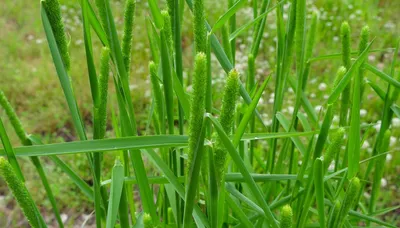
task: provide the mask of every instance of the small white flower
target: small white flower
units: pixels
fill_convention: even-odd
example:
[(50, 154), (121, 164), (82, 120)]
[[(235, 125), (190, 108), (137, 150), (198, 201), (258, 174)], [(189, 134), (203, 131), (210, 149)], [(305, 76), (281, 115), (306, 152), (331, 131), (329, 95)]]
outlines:
[(367, 114), (367, 110), (363, 109), (360, 110), (360, 115), (361, 117), (365, 117)]
[(390, 139), (390, 146), (394, 146), (395, 145), (397, 141), (396, 137), (391, 136)]
[(335, 123), (339, 122), (340, 118), (338, 115), (334, 115), (333, 120), (333, 122), (337, 122)]
[(379, 132), (381, 126), (381, 122), (380, 119), (374, 127), (377, 132)]
[(333, 39), (334, 42), (338, 42), (339, 41), (339, 37), (338, 36), (334, 36)]
[(311, 98), (315, 98), (316, 96), (316, 94), (315, 93), (311, 93), (310, 96)]
[(332, 161), (328, 168), (328, 170), (332, 172), (333, 170), (334, 172), (335, 165), (335, 161)]
[(386, 187), (387, 185), (387, 180), (384, 178), (382, 178), (381, 181), (381, 185), (382, 187)]
[(391, 154), (387, 154), (386, 157), (386, 161), (389, 162), (392, 160), (392, 155)]
[(392, 126), (395, 127), (400, 127), (400, 119), (396, 117), (397, 118), (393, 118), (392, 121)]
[(368, 58), (369, 61), (375, 61), (376, 57), (373, 55), (369, 55)]
[(322, 107), (323, 106), (317, 105), (319, 106), (315, 106), (315, 108), (314, 108), (317, 113), (321, 111)]
[(370, 145), (368, 141), (366, 140), (365, 140), (362, 146), (362, 149), (366, 149), (370, 148)]
[(294, 110), (294, 107), (290, 106), (287, 108), (288, 112), (288, 113), (293, 114)]
[(274, 98), (269, 98), (268, 103), (273, 104), (274, 102)]
[(320, 83), (318, 87), (318, 88), (320, 91), (324, 91), (328, 88), (327, 87), (326, 83)]

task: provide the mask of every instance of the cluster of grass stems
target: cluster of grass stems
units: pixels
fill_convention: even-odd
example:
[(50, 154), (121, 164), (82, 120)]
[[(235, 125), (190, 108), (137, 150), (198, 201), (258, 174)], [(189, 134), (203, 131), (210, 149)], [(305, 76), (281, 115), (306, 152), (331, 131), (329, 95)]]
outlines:
[[(397, 45), (389, 74), (367, 63), (373, 40), (366, 25), (361, 31), (358, 50), (351, 50), (351, 33), (349, 23), (343, 22), (341, 29), (342, 51), (338, 54), (314, 57), (313, 48), (316, 41), (318, 16), (315, 12), (308, 21), (306, 0), (292, 0), (286, 13), (283, 6), (286, 0), (278, 1), (265, 0), (252, 2), (254, 19), (239, 27), (236, 24), (235, 13), (249, 3), (244, 0), (228, 0), (228, 10), (211, 26), (206, 19), (203, 0), (167, 0), (166, 9), (161, 11), (155, 0), (148, 0), (151, 16), (146, 19), (147, 30), (152, 59), (149, 65), (152, 99), (148, 112), (148, 125), (154, 134), (139, 136), (135, 113), (144, 110), (134, 110), (129, 83), (135, 73), (130, 65), (135, 8), (135, 0), (125, 0), (124, 27), (122, 37), (117, 32), (109, 0), (96, 0), (93, 5), (89, 0), (80, 0), (87, 67), (93, 104), (93, 139), (89, 139), (77, 103), (69, 73), (70, 57), (58, 0), (41, 0), (41, 18), (53, 60), (68, 106), (75, 131), (80, 141), (43, 145), (38, 137), (27, 134), (4, 94), (0, 92), (0, 102), (23, 146), (13, 148), (1, 120), (0, 134), (4, 149), (0, 149), (0, 172), (32, 227), (47, 227), (46, 223), (25, 185), (25, 179), (16, 157), (28, 156), (35, 166), (51, 203), (59, 227), (63, 227), (60, 212), (39, 157), (47, 156), (65, 173), (94, 204), (95, 227), (275, 227), (349, 227), (360, 224), (394, 227), (391, 223), (376, 218), (397, 208), (376, 208), (389, 143), (391, 120), (400, 110), (395, 104), (400, 86), (400, 72), (395, 73)], [(322, 111), (317, 113), (307, 97), (307, 84), (311, 67), (322, 59), (341, 60), (343, 67), (338, 69), (331, 91)], [(365, 86), (370, 86), (384, 102), (379, 132), (376, 136), (372, 156), (361, 154), (361, 145), (371, 133), (372, 125), (360, 125), (360, 114)], [(256, 63), (268, 15), (272, 11), (276, 11), (276, 65), (271, 75), (267, 75), (258, 83), (255, 78)], [(181, 27), (184, 7), (188, 7), (193, 14), (194, 54), (192, 82), (192, 91), (190, 95), (183, 86), (187, 84), (183, 79)], [(236, 37), (252, 27), (253, 39), (248, 55), (248, 71), (243, 73), (235, 69)], [(62, 155), (85, 153), (93, 179), (93, 185), (89, 186), (61, 157)], [(211, 61), (213, 54), (227, 75), (221, 106), (214, 105), (212, 90), (213, 71)], [(258, 104), (267, 86), (274, 87), (275, 96), (273, 105), (268, 106), (273, 111), (272, 127), (267, 127), (262, 121)], [(104, 152), (119, 151), (110, 179), (105, 179), (102, 167)], [(290, 119), (281, 113), (285, 93), (290, 87), (295, 93), (295, 107)], [(367, 70), (387, 83), (386, 91), (365, 78)], [(99, 39), (103, 46), (101, 57), (93, 54), (92, 39)], [(112, 119), (112, 129), (117, 138), (105, 139), (107, 119)], [(363, 198), (367, 183), (372, 180), (372, 190), (370, 199)], [(331, 127), (334, 113), (340, 115), (339, 129)], [(133, 199), (133, 189), (137, 184), (141, 199)], [(260, 151), (257, 141), (266, 141), (268, 146)], [(109, 80), (115, 87), (115, 94), (109, 96)], [(100, 68), (96, 69), (94, 58), (100, 58)], [(271, 76), (275, 77), (275, 86), (269, 83)], [(243, 102), (237, 105), (240, 95)], [(288, 19), (284, 20), (283, 14), (288, 14)], [(143, 210), (136, 211), (139, 204)]]

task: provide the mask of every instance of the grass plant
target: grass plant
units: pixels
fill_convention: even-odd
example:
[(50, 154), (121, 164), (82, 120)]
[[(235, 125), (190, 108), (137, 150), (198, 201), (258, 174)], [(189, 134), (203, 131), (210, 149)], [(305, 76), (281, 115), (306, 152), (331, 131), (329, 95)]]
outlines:
[[(72, 181), (82, 192), (70, 193), (85, 195), (93, 204), (95, 227), (176, 227), (180, 228), (199, 227), (211, 228), (230, 227), (299, 227), (350, 227), (359, 225), (397, 227), (383, 216), (398, 209), (398, 207), (384, 207), (377, 203), (382, 194), (380, 182), (387, 170), (384, 164), (386, 156), (394, 152), (390, 149), (390, 139), (395, 126), (392, 121), (400, 112), (396, 103), (400, 87), (397, 59), (399, 44), (395, 48), (389, 74), (368, 61), (375, 44), (370, 37), (371, 29), (365, 25), (361, 30), (358, 52), (352, 53), (352, 30), (347, 22), (341, 24), (341, 53), (316, 56), (314, 48), (319, 42), (318, 37), (320, 14), (311, 11), (306, 0), (249, 2), (241, 0), (227, 2), (228, 9), (213, 22), (208, 18), (205, 0), (168, 0), (166, 5), (150, 0), (146, 9), (141, 9), (134, 0), (125, 0), (123, 23), (115, 15), (115, 8), (108, 0), (80, 1), (88, 79), (90, 88), (92, 121), (88, 124), (84, 121), (78, 100), (81, 91), (73, 89), (75, 80), (72, 76), (73, 57), (68, 50), (68, 40), (64, 28), (59, 0), (41, 0), (41, 19), (55, 69), (68, 107), (73, 128), (78, 140), (53, 144), (43, 144), (41, 140), (26, 133), (21, 122), (4, 94), (0, 91), (0, 103), (23, 146), (12, 146), (3, 122), (0, 118), (0, 134), (3, 147), (0, 151), (0, 172), (32, 227), (47, 227), (46, 222), (25, 184), (25, 174), (20, 170), (19, 159), (30, 157), (41, 179), (59, 226), (64, 227), (60, 214), (55, 196), (39, 159), (49, 157)], [(147, 10), (146, 26), (152, 60), (148, 64), (151, 103), (143, 109), (137, 109), (133, 102), (137, 95), (133, 90), (131, 78), (136, 78), (134, 40), (135, 12)], [(316, 109), (308, 97), (313, 78), (317, 77), (313, 70), (325, 60), (337, 61), (342, 65), (337, 72), (327, 68), (328, 73), (333, 80), (323, 103)], [(369, 134), (372, 124), (363, 124), (361, 111), (367, 96), (367, 84), (377, 93), (376, 97), (384, 102), (378, 134)], [(274, 20), (275, 36), (274, 63), (269, 72), (262, 71), (259, 61), (265, 43), (264, 34), (268, 20)], [(92, 181), (87, 183), (58, 156), (85, 154)], [(239, 35), (249, 29), (252, 33), (244, 69), (239, 62)], [(190, 42), (193, 47), (190, 56), (181, 47), (189, 38), (182, 36), (182, 28), (190, 17), (183, 16), (185, 6), (192, 17)], [(268, 105), (271, 124), (263, 120), (263, 98), (270, 90), (275, 92)], [(252, 19), (241, 26), (237, 14), (246, 7), (251, 7)], [(216, 92), (215, 84), (218, 68), (224, 73), (224, 89)], [(294, 94), (293, 110), (287, 113), (283, 110), (289, 92)], [(372, 137), (375, 143), (369, 155), (363, 146), (366, 137)], [(387, 86), (386, 91), (370, 79), (376, 76)], [(95, 41), (102, 44), (100, 55), (94, 48)], [(106, 157), (115, 162), (113, 167), (107, 166)], [(138, 189), (139, 197), (133, 197), (134, 189)], [(190, 69), (183, 68), (185, 62), (190, 62)], [(365, 198), (363, 193), (369, 193), (371, 198)], [(269, 16), (274, 11), (275, 19)]]

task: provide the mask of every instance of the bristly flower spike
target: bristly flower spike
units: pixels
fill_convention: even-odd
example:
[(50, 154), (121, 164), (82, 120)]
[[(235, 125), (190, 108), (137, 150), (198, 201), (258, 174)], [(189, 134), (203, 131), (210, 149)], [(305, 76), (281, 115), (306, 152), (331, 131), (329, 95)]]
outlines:
[(124, 31), (122, 41), (122, 53), (126, 70), (129, 76), (130, 68), (131, 56), (132, 38), (132, 34), (134, 22), (134, 18), (136, 2), (135, 0), (127, 0), (125, 4), (124, 21)]
[(191, 101), (191, 106), (189, 124), (189, 140), (188, 163), (188, 167), (192, 167), (193, 158), (193, 154), (196, 149), (197, 141), (200, 136), (205, 110), (205, 97), (207, 74), (207, 66), (206, 55), (203, 53), (197, 53), (195, 60), (195, 67), (193, 79), (193, 89)]
[(292, 216), (293, 218), (292, 208), (288, 205), (286, 205), (282, 207), (281, 212), (281, 216), (280, 227), (283, 228), (291, 228), (292, 226)]
[[(220, 117), (220, 123), (224, 130), (227, 135), (229, 135), (233, 126), (234, 117), (236, 108), (236, 101), (238, 96), (239, 86), (239, 75), (238, 70), (234, 69), (229, 72), (226, 84), (222, 101), (222, 105)], [(216, 144), (215, 155), (215, 168), (217, 172), (217, 180), (222, 181), (225, 169), (227, 162), (227, 157), (226, 159), (227, 151), (218, 137)]]
[(206, 45), (207, 33), (205, 23), (205, 21), (204, 0), (194, 0), (193, 5), (194, 24), (193, 22), (194, 30), (194, 37), (195, 49), (196, 53), (202, 52), (205, 53), (206, 51)]
[(23, 212), (29, 223), (33, 228), (38, 228), (43, 226), (44, 221), (30, 195), (26, 187), (20, 178), (18, 177), (9, 163), (4, 157), (0, 157), (0, 176), (2, 176), (16, 199)]
[(61, 10), (60, 5), (58, 0), (44, 0), (43, 3), (45, 9), (50, 23), (51, 25), (54, 36), (60, 53), (65, 67), (69, 72), (70, 68), (70, 58), (68, 48), (68, 44), (64, 28), (64, 24), (62, 20), (61, 14)]

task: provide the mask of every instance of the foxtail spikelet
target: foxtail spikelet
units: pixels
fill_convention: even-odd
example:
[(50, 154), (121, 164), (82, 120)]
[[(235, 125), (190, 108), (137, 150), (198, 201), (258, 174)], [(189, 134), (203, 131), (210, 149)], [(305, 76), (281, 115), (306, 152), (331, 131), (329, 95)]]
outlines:
[(70, 58), (68, 48), (68, 44), (61, 15), (61, 11), (60, 7), (59, 0), (44, 0), (43, 3), (45, 9), (50, 23), (51, 25), (54, 36), (60, 53), (65, 67), (68, 72), (70, 69)]
[[(234, 69), (229, 72), (225, 88), (223, 97), (222, 102), (221, 114), (219, 119), (220, 123), (224, 130), (227, 135), (231, 134), (232, 125), (233, 125), (236, 103), (237, 98), (239, 89), (239, 75), (238, 70)], [(216, 142), (215, 152), (215, 168), (217, 172), (216, 176), (218, 181), (222, 181), (226, 164), (226, 158), (227, 152), (219, 137)]]
[(197, 53), (195, 60), (195, 68), (193, 78), (193, 89), (191, 99), (191, 106), (189, 124), (189, 133), (188, 166), (186, 167), (191, 167), (193, 160), (193, 154), (196, 149), (198, 138), (200, 137), (203, 120), (204, 116), (205, 108), (205, 97), (207, 74), (207, 66), (206, 55), (203, 53)]
[(164, 23), (163, 31), (165, 32), (165, 36), (167, 43), (169, 53), (173, 53), (174, 49), (173, 44), (172, 27), (171, 26), (171, 19), (169, 14), (168, 11), (164, 10), (161, 13), (163, 17)]
[(357, 195), (361, 185), (360, 182), (359, 178), (355, 177), (354, 176), (351, 181), (347, 191), (346, 192), (345, 197), (341, 206), (341, 208), (333, 227), (342, 227), (344, 223), (346, 217), (350, 209), (353, 207), (357, 200)]
[(13, 194), (22, 210), (30, 225), (34, 228), (42, 226), (44, 220), (38, 212), (38, 210), (29, 193), (25, 185), (16, 174), (11, 166), (8, 161), (4, 158), (0, 156), (0, 176), (2, 176)]
[(280, 227), (283, 228), (291, 228), (292, 226), (292, 216), (293, 218), (292, 208), (288, 205), (286, 205), (282, 207), (281, 212), (281, 216)]
[(25, 144), (29, 142), (29, 141), (20, 121), (11, 105), (7, 99), (3, 91), (0, 91), (0, 105), (2, 106), (6, 113), (17, 135), (23, 144)]
[[(368, 26), (364, 26), (361, 31), (360, 37), (359, 50), (359, 55), (363, 52), (368, 45), (368, 43), (370, 35), (370, 30)], [(364, 71), (365, 71), (363, 67), (360, 67), (359, 71), (360, 89), (360, 94), (361, 98), (363, 97), (364, 87)]]
[(151, 217), (148, 213), (145, 213), (143, 216), (143, 222), (144, 228), (156, 228), (156, 226), (155, 226)]
[[(107, 28), (108, 30), (107, 21), (107, 15), (105, 3), (103, 0), (95, 0), (95, 3), (99, 13), (100, 21), (102, 25), (104, 30), (106, 31), (107, 36), (108, 36)], [(109, 37), (106, 38), (110, 39), (109, 38)]]
[(206, 40), (207, 32), (205, 24), (204, 0), (194, 0), (193, 3), (193, 10), (194, 20), (193, 24), (194, 28), (194, 37), (195, 49), (196, 53), (202, 52), (206, 53)]
[(345, 132), (345, 129), (343, 128), (339, 128), (337, 132), (333, 135), (333, 139), (328, 147), (324, 156), (324, 169), (325, 173), (331, 163), (335, 157), (337, 153), (339, 153), (344, 140), (343, 140)]
[(99, 130), (98, 139), (104, 138), (104, 137), (106, 129), (107, 117), (107, 111), (106, 113), (107, 106), (108, 88), (109, 68), (110, 56), (110, 52), (109, 48), (105, 47), (103, 47), (101, 54), (100, 66), (99, 87), (99, 105), (97, 109), (97, 114)]
[(127, 0), (125, 4), (124, 21), (124, 31), (122, 41), (122, 53), (126, 70), (129, 74), (130, 69), (131, 55), (132, 39), (132, 35), (134, 20), (136, 1), (134, 0)]

